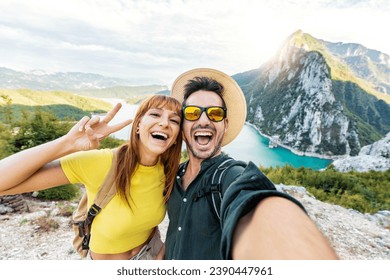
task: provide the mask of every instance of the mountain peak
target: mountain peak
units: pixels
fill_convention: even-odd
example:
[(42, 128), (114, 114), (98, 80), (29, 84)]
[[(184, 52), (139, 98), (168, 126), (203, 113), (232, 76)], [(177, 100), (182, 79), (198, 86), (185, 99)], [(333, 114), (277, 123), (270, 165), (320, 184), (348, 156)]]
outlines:
[(290, 46), (303, 49), (306, 51), (310, 51), (315, 50), (322, 51), (324, 48), (321, 42), (317, 39), (310, 35), (311, 34), (305, 33), (299, 29), (290, 35), (287, 39), (286, 45)]
[(305, 33), (300, 29), (299, 29), (293, 33), (291, 33), (293, 34), (289, 36), (300, 36)]
[(315, 38), (309, 34), (305, 33), (301, 30), (297, 30), (288, 37), (283, 45), (278, 59), (284, 61), (288, 57), (293, 57), (294, 53), (298, 51), (310, 52), (315, 51), (321, 53), (329, 67), (332, 69), (331, 74), (333, 80), (349, 81), (359, 85), (362, 89), (390, 104), (390, 79), (387, 73), (390, 66), (390, 56), (375, 50), (372, 50), (360, 44), (354, 43), (344, 43), (340, 42), (334, 43)]

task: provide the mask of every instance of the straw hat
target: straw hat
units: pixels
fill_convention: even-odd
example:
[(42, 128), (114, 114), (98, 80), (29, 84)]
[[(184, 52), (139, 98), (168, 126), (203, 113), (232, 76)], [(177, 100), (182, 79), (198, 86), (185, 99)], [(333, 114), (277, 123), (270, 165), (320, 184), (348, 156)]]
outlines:
[(245, 98), (241, 89), (234, 79), (222, 72), (214, 69), (206, 68), (196, 68), (188, 71), (180, 75), (173, 84), (171, 92), (171, 96), (175, 98), (182, 103), (184, 99), (184, 88), (188, 81), (197, 77), (209, 77), (219, 82), (224, 87), (224, 91), (222, 95), (227, 108), (227, 117), (229, 121), (228, 128), (225, 134), (222, 143), (222, 147), (233, 141), (240, 132), (245, 122), (247, 111)]

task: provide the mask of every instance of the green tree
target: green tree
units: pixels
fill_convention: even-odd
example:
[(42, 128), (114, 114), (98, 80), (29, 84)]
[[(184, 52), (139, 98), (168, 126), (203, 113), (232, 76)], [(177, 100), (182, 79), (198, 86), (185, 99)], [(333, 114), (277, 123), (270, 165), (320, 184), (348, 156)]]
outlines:
[(18, 152), (22, 150), (26, 149), (51, 141), (65, 135), (73, 124), (73, 122), (61, 121), (50, 112), (44, 112), (39, 109), (37, 109), (31, 118), (26, 112), (23, 112), (21, 120), (15, 124), (18, 128), (13, 140), (14, 152)]
[(3, 120), (4, 123), (12, 126), (14, 119), (12, 108), (12, 99), (7, 95), (3, 95), (5, 94), (1, 95), (0, 96), (0, 100), (2, 105), (0, 107), (0, 120)]
[(0, 122), (0, 159), (4, 158), (12, 154), (14, 149), (13, 150), (12, 139), (12, 134), (10, 129), (9, 126), (4, 124)]
[(0, 95), (0, 152), (0, 159), (1, 159), (10, 155), (13, 153), (12, 134), (13, 123), (14, 119), (12, 109), (11, 107), (12, 103), (12, 99), (8, 95)]

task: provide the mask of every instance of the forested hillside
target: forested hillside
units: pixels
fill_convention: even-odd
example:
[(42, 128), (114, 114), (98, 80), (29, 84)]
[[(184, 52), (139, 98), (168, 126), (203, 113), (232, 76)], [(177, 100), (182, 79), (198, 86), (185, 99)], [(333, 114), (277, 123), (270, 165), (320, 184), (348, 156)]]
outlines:
[(0, 113), (0, 120), (5, 121), (4, 111), (13, 111), (13, 118), (20, 119), (22, 111), (31, 113), (37, 109), (38, 109), (44, 112), (50, 112), (60, 119), (68, 118), (73, 119), (78, 119), (85, 115), (89, 115), (92, 113), (101, 113), (106, 112), (112, 108), (112, 105), (104, 101), (94, 98), (90, 98), (74, 94), (70, 92), (56, 91), (38, 91), (26, 89), (12, 90), (0, 89), (0, 104), (1, 108)]

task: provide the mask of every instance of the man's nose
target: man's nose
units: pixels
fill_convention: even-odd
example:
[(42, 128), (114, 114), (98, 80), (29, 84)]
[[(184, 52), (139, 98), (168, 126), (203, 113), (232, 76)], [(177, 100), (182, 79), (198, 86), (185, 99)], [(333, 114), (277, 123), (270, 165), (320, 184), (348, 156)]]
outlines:
[(210, 122), (210, 121), (207, 115), (206, 111), (203, 111), (201, 114), (201, 115), (198, 121), (200, 125), (201, 124), (209, 124)]

